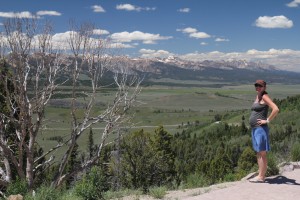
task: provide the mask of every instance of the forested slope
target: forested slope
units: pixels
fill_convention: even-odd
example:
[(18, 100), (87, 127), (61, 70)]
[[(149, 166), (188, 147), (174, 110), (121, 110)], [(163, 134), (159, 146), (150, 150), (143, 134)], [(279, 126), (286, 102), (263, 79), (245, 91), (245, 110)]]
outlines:
[[(250, 110), (242, 110), (234, 114), (225, 112), (216, 114), (210, 123), (188, 123), (184, 129), (180, 129), (176, 134), (170, 134), (161, 126), (154, 131), (139, 130), (126, 134), (104, 149), (99, 164), (80, 176), (68, 180), (62, 191), (72, 190), (76, 196), (80, 196), (85, 199), (94, 199), (107, 198), (107, 194), (117, 194), (117, 191), (122, 191), (130, 189), (148, 192), (154, 187), (163, 187), (169, 190), (187, 188), (201, 187), (223, 182), (239, 180), (249, 173), (257, 170), (256, 156), (251, 146), (250, 130), (248, 126), (248, 117)], [(283, 161), (291, 161), (300, 160), (300, 95), (283, 99), (273, 99), (280, 109), (280, 113), (270, 124), (271, 151), (268, 155), (269, 162), (267, 175), (274, 175), (278, 173), (277, 165)], [(85, 156), (91, 156), (96, 153), (93, 146), (93, 132), (91, 128), (88, 144), (88, 155), (85, 155), (76, 148), (70, 159), (69, 165), (74, 168), (78, 167)], [(56, 170), (57, 166), (53, 165), (45, 174), (44, 185), (50, 180)], [(235, 123), (229, 123), (231, 117), (241, 119)]]
[[(211, 124), (201, 125), (193, 122), (182, 131), (172, 135), (160, 127), (154, 132), (147, 132), (140, 130), (125, 136), (121, 142), (120, 149), (113, 147), (115, 151), (120, 151), (118, 163), (115, 156), (112, 169), (107, 175), (107, 184), (118, 185), (124, 188), (141, 188), (146, 192), (150, 188), (154, 186), (166, 186), (169, 188), (188, 188), (208, 185), (220, 182), (238, 180), (249, 173), (257, 170), (256, 161), (256, 156), (252, 149), (251, 144), (250, 130), (248, 126), (248, 119), (244, 116), (251, 110), (240, 112), (240, 121), (235, 125), (227, 123), (225, 118), (218, 123), (212, 122)], [(280, 112), (276, 119), (272, 121), (270, 125), (271, 151), (268, 155), (269, 159), (268, 175), (274, 175), (278, 173), (277, 164), (283, 161), (300, 160), (300, 121), (300, 95), (280, 100), (276, 99), (274, 100), (280, 109)], [(115, 182), (108, 181), (113, 179)]]

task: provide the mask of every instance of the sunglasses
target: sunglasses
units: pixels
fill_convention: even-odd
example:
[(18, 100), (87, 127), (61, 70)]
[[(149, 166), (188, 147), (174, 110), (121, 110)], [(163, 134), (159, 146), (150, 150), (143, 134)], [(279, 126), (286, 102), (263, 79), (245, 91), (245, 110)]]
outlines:
[(263, 86), (259, 84), (255, 84), (255, 87), (263, 87)]

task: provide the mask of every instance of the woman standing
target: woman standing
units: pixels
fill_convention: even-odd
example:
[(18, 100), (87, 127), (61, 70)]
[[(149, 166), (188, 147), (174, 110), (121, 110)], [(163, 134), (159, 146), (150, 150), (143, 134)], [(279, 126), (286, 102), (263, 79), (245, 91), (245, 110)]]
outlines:
[[(265, 176), (267, 169), (267, 153), (270, 149), (269, 140), (269, 132), (268, 123), (274, 119), (277, 114), (278, 114), (279, 110), (277, 106), (271, 99), (266, 91), (266, 82), (263, 80), (257, 80), (254, 85), (256, 90), (257, 94), (256, 98), (251, 108), (252, 111), (249, 119), (252, 130), (252, 140), (253, 148), (257, 154), (257, 161), (259, 169), (259, 174), (255, 177), (249, 180), (252, 182), (265, 182)], [(268, 117), (268, 112), (269, 106), (272, 111)]]

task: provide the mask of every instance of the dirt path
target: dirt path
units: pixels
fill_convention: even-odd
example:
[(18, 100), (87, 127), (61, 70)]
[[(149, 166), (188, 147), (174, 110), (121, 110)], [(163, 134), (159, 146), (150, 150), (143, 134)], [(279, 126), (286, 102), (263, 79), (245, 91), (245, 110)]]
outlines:
[[(204, 188), (200, 188), (185, 190), (172, 191), (168, 191), (167, 195), (163, 198), (166, 200), (296, 200), (300, 199), (300, 161), (299, 164), (291, 169), (289, 167), (283, 172), (279, 175), (266, 178), (266, 183), (252, 183), (245, 179), (241, 181), (225, 183), (214, 185)], [(141, 196), (133, 198), (124, 198), (124, 200), (134, 199), (145, 200), (153, 200), (154, 198), (147, 196)]]
[(289, 172), (285, 172), (281, 175), (267, 178), (265, 183), (251, 183), (247, 180), (224, 184), (216, 185), (212, 187), (204, 189), (199, 189), (197, 194), (197, 190), (189, 191), (187, 195), (183, 195), (175, 192), (174, 193), (170, 193), (165, 197), (168, 199), (174, 199), (197, 200), (266, 200), (296, 200), (300, 199), (300, 168)]

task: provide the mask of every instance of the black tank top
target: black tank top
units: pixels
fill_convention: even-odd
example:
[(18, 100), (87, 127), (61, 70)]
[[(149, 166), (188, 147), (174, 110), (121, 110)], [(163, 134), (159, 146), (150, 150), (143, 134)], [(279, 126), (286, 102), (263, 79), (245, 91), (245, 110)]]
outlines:
[(258, 127), (257, 120), (258, 119), (266, 120), (267, 119), (268, 111), (269, 106), (265, 104), (261, 104), (258, 102), (254, 102), (251, 108), (252, 111), (249, 120), (250, 125), (253, 129), (253, 127)]

